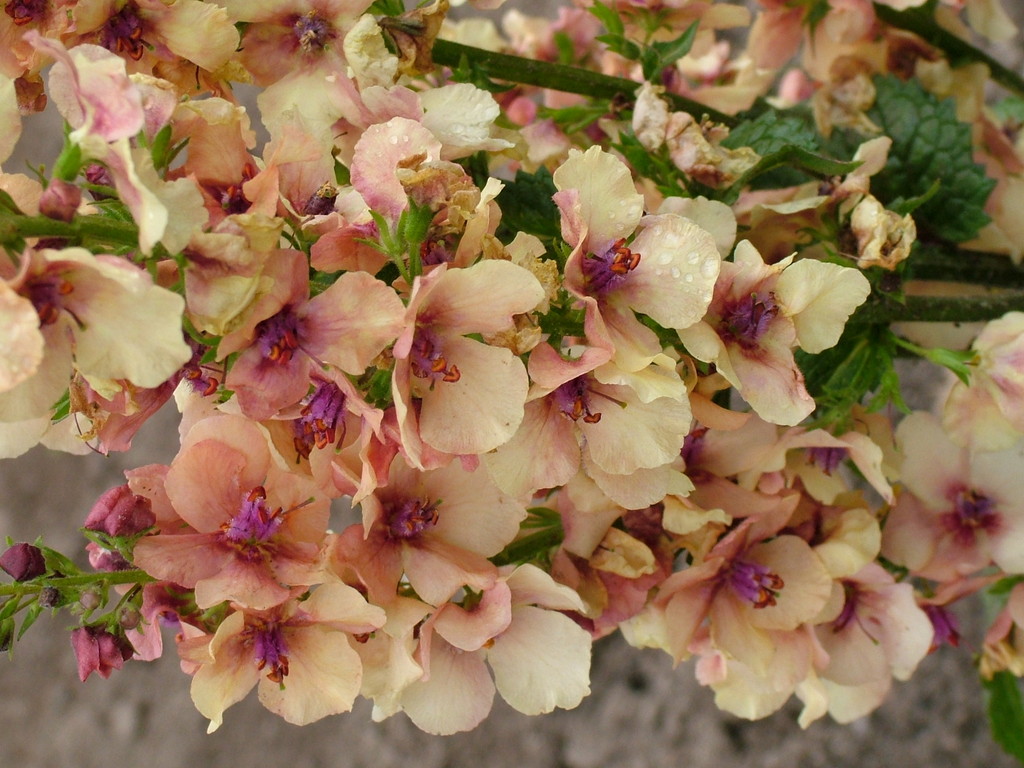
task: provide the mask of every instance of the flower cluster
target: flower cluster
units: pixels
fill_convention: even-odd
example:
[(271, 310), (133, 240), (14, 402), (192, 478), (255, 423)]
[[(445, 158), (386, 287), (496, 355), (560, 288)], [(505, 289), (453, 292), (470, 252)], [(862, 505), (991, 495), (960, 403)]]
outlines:
[[(1024, 286), (1018, 216), (1024, 168), (1020, 99), (989, 107), (978, 97), (991, 60), (955, 68), (942, 43), (975, 33), (995, 38), (1015, 32), (996, 2), (759, 1), (756, 8), (711, 1), (577, 3), (549, 23), (508, 10), (502, 23), (446, 19), (447, 0), (410, 10), (390, 0), (11, 0), (0, 17), (0, 162), (48, 100), (68, 124), (64, 149), (48, 172), (0, 174), (0, 455), (13, 458), (39, 443), (62, 450), (126, 451), (142, 423), (172, 398), (181, 418), (171, 463), (139, 467), (97, 501), (84, 523), (91, 571), (38, 543), (11, 543), (0, 564), (15, 582), (0, 588), (0, 642), (6, 646), (42, 609), (69, 607), (81, 617), (71, 639), (82, 679), (162, 654), (166, 626), (211, 730), (255, 687), (265, 708), (301, 725), (372, 699), (375, 720), (402, 712), (426, 732), (445, 735), (477, 726), (497, 694), (527, 715), (576, 706), (589, 692), (591, 642), (620, 629), (631, 644), (690, 659), (719, 707), (749, 719), (766, 716), (797, 695), (804, 725), (826, 714), (844, 723), (870, 712), (932, 649), (959, 640), (951, 604), (992, 585), (1005, 602), (980, 654), (982, 675), (1024, 675), (1024, 492)], [(894, 357), (917, 354), (960, 375), (940, 415), (903, 411)], [(1003, 292), (972, 303), (966, 247)], [(258, 85), (257, 115), (232, 90), (238, 82)], [(722, 31), (750, 26), (746, 49), (733, 50)], [(1023, 93), (1020, 78), (993, 67), (992, 78)], [(933, 321), (987, 320), (967, 331)]]

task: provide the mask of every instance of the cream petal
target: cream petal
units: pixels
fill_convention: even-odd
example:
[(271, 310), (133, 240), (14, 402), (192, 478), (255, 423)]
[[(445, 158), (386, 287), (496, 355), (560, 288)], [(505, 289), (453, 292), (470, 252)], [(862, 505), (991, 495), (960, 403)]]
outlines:
[(500, 695), (516, 710), (529, 715), (548, 713), (557, 707), (568, 709), (575, 708), (590, 691), (591, 638), (589, 633), (563, 614), (530, 606), (514, 607), (512, 625), (496, 639), (487, 652), (487, 658), (494, 674), (495, 684)]

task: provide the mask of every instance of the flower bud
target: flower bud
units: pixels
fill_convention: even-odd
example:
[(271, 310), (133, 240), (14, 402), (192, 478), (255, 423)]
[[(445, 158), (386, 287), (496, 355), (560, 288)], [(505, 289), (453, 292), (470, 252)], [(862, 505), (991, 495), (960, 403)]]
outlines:
[(42, 575), (47, 572), (42, 551), (36, 546), (23, 542), (15, 544), (6, 550), (0, 557), (0, 567), (10, 575), (16, 581), (25, 581)]
[(125, 606), (120, 611), (118, 615), (118, 621), (120, 626), (125, 630), (132, 630), (137, 628), (141, 621), (141, 614), (137, 609), (131, 606)]
[(46, 217), (60, 221), (69, 222), (73, 219), (82, 199), (81, 188), (60, 179), (53, 179), (42, 194), (39, 201), (39, 211)]
[(86, 546), (90, 565), (97, 571), (110, 572), (126, 570), (131, 568), (131, 564), (117, 551), (101, 547), (93, 542), (89, 542)]
[(79, 597), (79, 602), (83, 608), (89, 611), (94, 610), (100, 606), (101, 602), (100, 596), (94, 590), (84, 590)]
[(59, 607), (67, 603), (65, 598), (59, 590), (51, 586), (46, 586), (41, 590), (37, 599), (38, 604), (44, 608), (50, 609)]
[(88, 530), (104, 532), (112, 536), (128, 536), (139, 533), (155, 524), (156, 519), (148, 499), (137, 495), (125, 484), (108, 490), (95, 502), (83, 526)]
[(71, 634), (71, 643), (77, 660), (79, 677), (84, 682), (92, 672), (97, 672), (102, 678), (109, 678), (112, 671), (121, 669), (125, 661), (132, 657), (133, 649), (126, 639), (119, 637), (100, 627), (88, 626), (75, 629)]

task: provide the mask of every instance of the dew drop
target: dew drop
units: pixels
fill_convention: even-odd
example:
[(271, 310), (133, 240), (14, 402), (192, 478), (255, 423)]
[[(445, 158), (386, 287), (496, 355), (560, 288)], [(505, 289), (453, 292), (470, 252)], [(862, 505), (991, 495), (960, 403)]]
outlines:
[(700, 267), (701, 276), (707, 279), (711, 279), (715, 277), (718, 271), (718, 264), (716, 260), (709, 258), (702, 263)]
[(699, 254), (696, 252), (690, 252), (687, 257), (687, 262), (692, 265), (697, 263), (700, 258)]
[[(680, 278), (681, 273), (680, 269), (674, 265), (670, 271), (671, 276), (676, 279)], [(691, 276), (687, 275), (689, 277)]]
[(685, 282), (690, 283), (694, 282), (694, 275), (691, 273), (687, 273), (684, 277)]
[(672, 260), (672, 255), (666, 252), (658, 256), (657, 262), (662, 265), (668, 265)]
[(398, 137), (393, 135), (389, 137), (389, 142), (393, 145), (397, 145), (398, 141)]
[(654, 271), (654, 275), (658, 277), (661, 277), (664, 273), (664, 271), (660, 268), (656, 268)]

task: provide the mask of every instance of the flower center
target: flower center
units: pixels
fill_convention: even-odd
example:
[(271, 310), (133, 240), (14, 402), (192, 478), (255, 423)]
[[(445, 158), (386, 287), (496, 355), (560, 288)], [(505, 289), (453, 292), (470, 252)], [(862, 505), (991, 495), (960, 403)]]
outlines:
[(41, 326), (49, 325), (56, 322), (62, 309), (66, 309), (63, 305), (63, 299), (74, 291), (74, 287), (71, 282), (58, 275), (40, 275), (29, 280), (26, 285), (28, 296), (39, 316)]
[(124, 54), (137, 61), (141, 58), (145, 51), (145, 43), (142, 38), (143, 30), (143, 24), (132, 4), (127, 4), (117, 14), (111, 17), (101, 29), (100, 34), (100, 45), (117, 54)]
[(735, 341), (743, 348), (755, 347), (759, 338), (764, 334), (772, 320), (780, 312), (773, 293), (761, 297), (757, 292), (753, 292), (726, 309), (722, 317), (723, 330), (726, 337)]
[(785, 586), (781, 577), (762, 564), (745, 561), (735, 561), (731, 567), (728, 577), (729, 582), (734, 591), (743, 599), (753, 604), (754, 608), (763, 608), (776, 605), (776, 599), (780, 590)]
[(12, 0), (5, 5), (5, 11), (11, 18), (15, 25), (21, 26), (42, 19), (46, 11), (47, 0)]
[(563, 384), (556, 389), (553, 394), (554, 401), (561, 412), (574, 421), (578, 421), (581, 417), (586, 424), (597, 424), (601, 418), (601, 412), (592, 409), (591, 400), (591, 393), (587, 387), (587, 381), (585, 377), (578, 377)]
[(256, 327), (257, 341), (264, 358), (282, 366), (288, 364), (299, 347), (298, 326), (298, 319), (290, 307), (286, 307), (275, 315), (259, 323)]
[(807, 449), (808, 457), (811, 463), (818, 467), (827, 474), (831, 475), (848, 455), (848, 449), (844, 447), (815, 447)]
[(458, 382), (462, 375), (457, 366), (449, 363), (443, 354), (443, 345), (439, 337), (431, 331), (423, 328), (419, 328), (414, 339), (410, 353), (410, 364), (413, 375), (419, 378), (428, 379), (431, 387), (438, 380), (450, 383)]
[(307, 53), (321, 52), (335, 35), (329, 22), (321, 17), (313, 10), (296, 18), (292, 25), (295, 36), (300, 48)]
[(620, 283), (625, 276), (639, 265), (641, 258), (640, 254), (631, 251), (625, 244), (625, 239), (618, 239), (603, 255), (591, 254), (583, 260), (582, 269), (587, 286), (592, 293), (599, 294), (606, 293)]
[(993, 500), (974, 490), (963, 488), (956, 493), (953, 503), (953, 510), (943, 515), (942, 520), (945, 525), (963, 545), (969, 545), (973, 543), (979, 531), (992, 533), (999, 526), (999, 517), (995, 510), (995, 504)]
[[(308, 458), (313, 447), (322, 449), (337, 442), (337, 426), (344, 416), (346, 397), (336, 384), (324, 381), (320, 383), (301, 411), (300, 418), (293, 422), (294, 438), (294, 445), (301, 458)], [(342, 436), (344, 433), (344, 425), (342, 421)]]
[(441, 501), (430, 503), (420, 499), (407, 499), (396, 504), (392, 505), (387, 514), (388, 533), (393, 538), (408, 540), (417, 537), (424, 531), (436, 525), (439, 518), (437, 508)]
[(283, 523), (283, 511), (280, 507), (272, 511), (266, 505), (266, 489), (262, 486), (256, 486), (244, 497), (239, 509), (231, 519), (221, 527), (226, 539), (244, 550), (255, 551), (271, 539)]
[(257, 621), (246, 628), (245, 633), (252, 648), (256, 665), (259, 670), (270, 669), (266, 676), (271, 681), (279, 684), (283, 684), (283, 678), (289, 674), (289, 664), (286, 645), (280, 625), (274, 622)]

